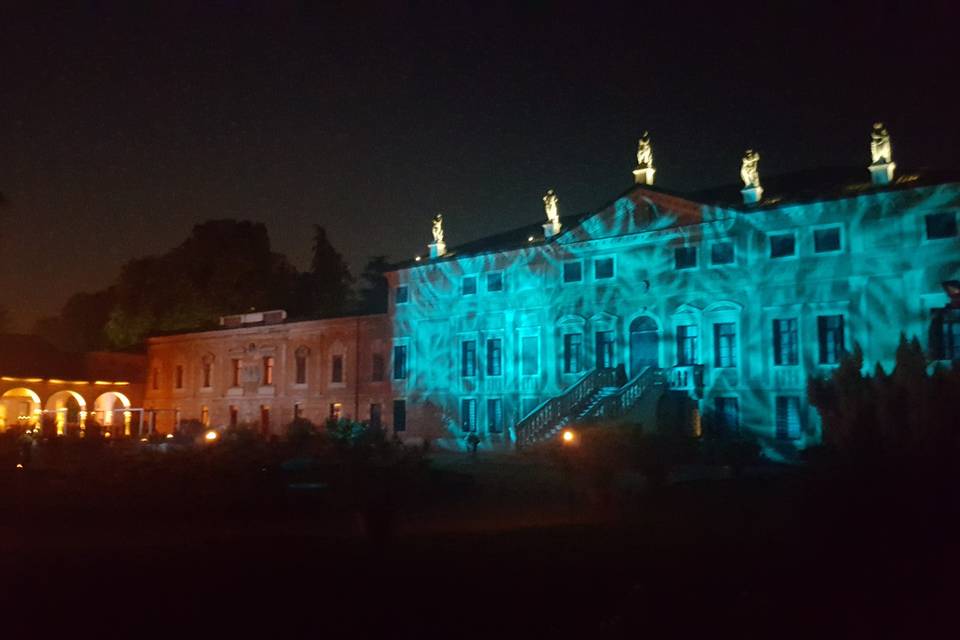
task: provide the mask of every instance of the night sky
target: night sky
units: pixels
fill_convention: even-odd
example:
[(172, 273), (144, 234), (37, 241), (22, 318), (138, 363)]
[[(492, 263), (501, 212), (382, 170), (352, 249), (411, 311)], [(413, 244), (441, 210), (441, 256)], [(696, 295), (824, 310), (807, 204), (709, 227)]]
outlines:
[(79, 11), (39, 11), (32, 2), (0, 11), (0, 190), (9, 202), (0, 211), (0, 302), (16, 312), (18, 329), (28, 329), (39, 315), (55, 313), (71, 293), (102, 288), (115, 279), (123, 262), (135, 256), (161, 252), (183, 241), (197, 221), (226, 217), (260, 220), (267, 225), (275, 247), (304, 269), (309, 261), (310, 224), (323, 224), (356, 273), (371, 254), (403, 260), (425, 250), (433, 214), (443, 211), (448, 245), (540, 220), (543, 191), (557, 189), (562, 215), (597, 208), (631, 185), (636, 139), (645, 128), (651, 130), (659, 185), (684, 190), (736, 182), (744, 148), (761, 151), (761, 176), (819, 166), (867, 166), (869, 127), (876, 118), (887, 122), (899, 167), (957, 166), (957, 12), (948, 1), (918, 9), (913, 3), (876, 2), (856, 6), (786, 10), (771, 4), (755, 14), (741, 8), (675, 10), (676, 3), (611, 5), (504, 4), (414, 3), (311, 8), (281, 2), (199, 9), (168, 2), (156, 12), (102, 1)]

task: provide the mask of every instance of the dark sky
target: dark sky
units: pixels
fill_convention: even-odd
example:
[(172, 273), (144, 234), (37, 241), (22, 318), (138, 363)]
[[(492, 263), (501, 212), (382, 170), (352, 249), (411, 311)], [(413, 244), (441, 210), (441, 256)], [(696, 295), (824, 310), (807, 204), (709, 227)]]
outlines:
[(954, 166), (957, 152), (958, 15), (949, 1), (931, 5), (876, 1), (868, 4), (753, 8), (675, 9), (676, 3), (608, 5), (597, 3), (386, 3), (304, 8), (296, 3), (212, 3), (215, 9), (165, 3), (155, 10), (109, 2), (87, 3), (83, 10), (38, 10), (34, 2), (0, 9), (0, 188), (9, 202), (0, 212), (0, 303), (15, 309), (23, 330), (39, 315), (56, 312), (71, 293), (106, 287), (129, 257), (164, 251), (183, 240), (197, 221), (224, 216), (265, 221), (275, 247), (303, 268), (308, 263), (310, 224), (321, 223), (356, 271), (374, 253), (402, 259), (424, 251), (434, 213), (443, 211), (448, 242), (454, 244), (540, 219), (542, 193), (551, 186), (558, 191), (562, 214), (597, 208), (631, 184), (636, 138), (646, 128), (652, 133), (659, 185), (684, 190), (737, 181), (741, 153), (749, 146), (761, 151), (761, 176), (819, 166), (867, 165), (869, 127), (876, 118), (887, 122), (899, 166)]

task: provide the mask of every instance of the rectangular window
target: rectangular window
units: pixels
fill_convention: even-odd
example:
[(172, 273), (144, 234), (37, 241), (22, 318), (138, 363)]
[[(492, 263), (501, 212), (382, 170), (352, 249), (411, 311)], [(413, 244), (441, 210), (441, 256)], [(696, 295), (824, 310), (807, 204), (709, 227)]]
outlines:
[(207, 388), (211, 387), (212, 373), (212, 363), (208, 362), (202, 362), (202, 373), (203, 387)]
[(840, 227), (830, 227), (832, 228), (818, 229), (814, 229), (814, 249), (815, 253), (839, 252), (841, 248), (841, 232)]
[(476, 341), (472, 340), (466, 340), (461, 343), (461, 375), (464, 377), (471, 377), (476, 375)]
[(381, 404), (377, 403), (371, 403), (369, 411), (369, 425), (374, 428), (381, 428), (382, 414)]
[(209, 410), (208, 406), (201, 406), (201, 415), (200, 419), (201, 423), (204, 427), (208, 427), (210, 425)]
[(736, 367), (736, 327), (735, 323), (716, 323), (714, 326), (714, 341), (715, 363), (715, 367)]
[(396, 380), (402, 380), (407, 378), (407, 345), (395, 345), (393, 349), (393, 378)]
[(238, 426), (239, 418), (238, 408), (235, 406), (229, 406), (229, 426), (234, 428)]
[(537, 375), (539, 372), (539, 341), (537, 336), (525, 336), (521, 338), (521, 375)]
[(372, 355), (372, 365), (371, 380), (374, 382), (381, 382), (384, 380), (385, 364), (383, 354), (376, 353)]
[(486, 373), (490, 376), (498, 376), (502, 374), (502, 340), (499, 338), (488, 338), (486, 342)]
[(605, 257), (603, 258), (598, 258), (594, 260), (594, 277), (596, 280), (609, 279), (614, 277), (614, 259), (611, 257)]
[(177, 365), (175, 369), (175, 388), (179, 389), (183, 388), (183, 365)]
[(563, 335), (564, 355), (564, 373), (579, 373), (581, 370), (583, 334), (579, 333), (569, 333)]
[(927, 239), (937, 239), (954, 237), (958, 235), (958, 228), (955, 212), (945, 212), (943, 213), (929, 214), (925, 216), (925, 221), (926, 235)]
[(154, 391), (159, 389), (159, 368), (153, 368), (151, 372), (151, 387)]
[(735, 258), (735, 253), (733, 241), (714, 242), (711, 247), (711, 265), (717, 265), (733, 264)]
[(409, 295), (408, 286), (404, 285), (400, 285), (395, 288), (394, 293), (395, 304), (403, 304), (408, 302)]
[(260, 415), (261, 419), (260, 423), (261, 431), (265, 434), (269, 432), (271, 422), (270, 417), (270, 407), (267, 405), (260, 405)]
[(929, 349), (931, 358), (937, 360), (960, 360), (960, 310), (945, 308), (933, 308), (931, 312), (931, 322), (929, 330)]
[(406, 401), (402, 399), (393, 400), (393, 428), (395, 432), (402, 432), (406, 430)]
[(329, 418), (332, 420), (339, 420), (342, 415), (342, 403), (336, 402), (329, 404)]
[(614, 331), (610, 330), (606, 331), (597, 331), (595, 335), (596, 357), (596, 368), (611, 368), (615, 366), (614, 359), (614, 352), (615, 340)]
[(461, 400), (461, 427), (464, 432), (473, 432), (476, 428), (476, 399), (470, 398), (465, 398)]
[(674, 248), (675, 269), (689, 269), (696, 268), (697, 264), (697, 248), (694, 246), (684, 246)]
[(343, 355), (333, 355), (331, 361), (331, 383), (341, 383), (344, 381), (343, 376)]
[(477, 276), (463, 276), (461, 284), (461, 291), (464, 296), (476, 294), (477, 290)]
[(302, 408), (300, 403), (298, 402), (299, 403), (294, 403), (293, 411), (294, 419), (299, 419), (302, 415)]
[(817, 317), (818, 331), (819, 364), (838, 364), (844, 352), (844, 319), (842, 315), (831, 315)]
[(677, 327), (677, 359), (678, 365), (692, 365), (697, 363), (697, 352), (698, 328), (696, 325), (681, 325)]
[(799, 408), (800, 400), (798, 396), (776, 396), (776, 435), (778, 439), (792, 439), (797, 438), (800, 434), (800, 412)]
[(488, 433), (501, 433), (503, 428), (502, 400), (499, 398), (491, 398), (487, 400), (487, 429)]
[(297, 355), (295, 358), (295, 384), (306, 384), (306, 368), (307, 364), (305, 355)]
[(241, 360), (236, 358), (231, 360), (231, 381), (233, 387), (240, 387)]
[(722, 433), (736, 433), (739, 429), (739, 408), (738, 399), (734, 397), (717, 397), (715, 400), (715, 407), (716, 419), (718, 430)]
[(582, 263), (579, 261), (568, 261), (563, 264), (563, 282), (567, 283), (576, 282), (580, 282), (582, 279)]
[(489, 292), (498, 292), (503, 290), (503, 276), (502, 272), (493, 272), (487, 274), (486, 281), (486, 290)]
[(795, 256), (795, 236), (793, 232), (789, 233), (772, 234), (769, 236), (770, 258), (779, 258)]
[(264, 385), (273, 385), (274, 358), (271, 356), (266, 356), (262, 358), (263, 374), (262, 380)]
[(787, 319), (774, 319), (773, 324), (773, 338), (774, 364), (780, 366), (794, 366), (799, 363), (798, 338), (798, 323), (796, 317)]

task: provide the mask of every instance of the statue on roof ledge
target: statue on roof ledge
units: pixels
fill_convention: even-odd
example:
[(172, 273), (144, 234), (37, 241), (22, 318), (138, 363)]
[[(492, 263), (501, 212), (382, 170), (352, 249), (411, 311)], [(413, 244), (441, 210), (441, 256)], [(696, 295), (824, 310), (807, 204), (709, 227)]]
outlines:
[(759, 188), (760, 184), (758, 165), (760, 157), (758, 152), (749, 149), (745, 152), (742, 163), (740, 175), (746, 189)]
[(873, 124), (873, 129), (871, 133), (871, 153), (872, 165), (877, 165), (892, 163), (892, 150), (890, 136), (882, 122), (878, 122)]
[(650, 136), (648, 131), (645, 130), (638, 143), (637, 160), (637, 169), (648, 169), (653, 168), (653, 162), (652, 149), (650, 140)]
[(547, 216), (548, 222), (553, 227), (554, 231), (558, 231), (561, 225), (558, 210), (558, 197), (553, 189), (549, 189), (543, 198), (546, 216)]
[(444, 235), (442, 225), (442, 214), (437, 214), (433, 219), (432, 228), (432, 232), (434, 243), (439, 245), (444, 243)]

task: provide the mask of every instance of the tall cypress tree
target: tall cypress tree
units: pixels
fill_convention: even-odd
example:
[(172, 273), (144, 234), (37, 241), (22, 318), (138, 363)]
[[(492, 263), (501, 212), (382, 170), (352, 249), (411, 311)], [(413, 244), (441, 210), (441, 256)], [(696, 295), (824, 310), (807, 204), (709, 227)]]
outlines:
[(314, 225), (313, 253), (309, 275), (312, 313), (324, 317), (338, 316), (346, 313), (350, 305), (352, 278), (347, 265), (341, 254), (335, 250), (328, 238), (324, 226)]

